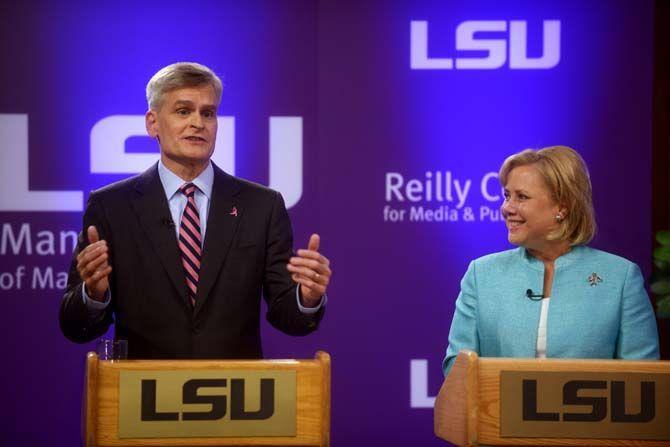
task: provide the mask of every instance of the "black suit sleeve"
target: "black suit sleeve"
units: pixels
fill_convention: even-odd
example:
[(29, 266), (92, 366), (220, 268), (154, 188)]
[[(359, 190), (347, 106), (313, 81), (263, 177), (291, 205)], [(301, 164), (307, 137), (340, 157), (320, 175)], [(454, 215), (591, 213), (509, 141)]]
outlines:
[(316, 330), (324, 312), (323, 306), (319, 311), (312, 314), (303, 314), (298, 307), (296, 296), (297, 285), (292, 279), (286, 267), (292, 254), (293, 235), (290, 220), (282, 197), (279, 193), (275, 193), (272, 212), (267, 231), (266, 247), (265, 271), (263, 284), (264, 296), (268, 304), (267, 320), (276, 328), (290, 335), (306, 335)]
[(93, 193), (89, 198), (83, 220), (83, 230), (79, 235), (78, 242), (69, 271), (68, 282), (60, 307), (59, 320), (61, 330), (66, 337), (74, 342), (83, 343), (91, 341), (106, 333), (113, 320), (112, 313), (113, 302), (109, 304), (102, 314), (94, 318), (91, 315), (83, 300), (82, 288), (83, 282), (77, 270), (77, 256), (89, 243), (87, 235), (87, 228), (93, 224), (97, 229), (101, 239), (105, 239), (110, 242), (107, 238), (109, 234), (102, 210)]

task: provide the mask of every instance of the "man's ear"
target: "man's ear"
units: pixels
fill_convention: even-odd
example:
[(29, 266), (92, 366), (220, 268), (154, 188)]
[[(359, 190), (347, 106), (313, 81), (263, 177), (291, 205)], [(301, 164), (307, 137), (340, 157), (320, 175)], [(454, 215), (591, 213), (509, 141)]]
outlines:
[(158, 123), (157, 116), (156, 112), (152, 110), (148, 110), (145, 115), (145, 124), (147, 132), (152, 138), (158, 138)]

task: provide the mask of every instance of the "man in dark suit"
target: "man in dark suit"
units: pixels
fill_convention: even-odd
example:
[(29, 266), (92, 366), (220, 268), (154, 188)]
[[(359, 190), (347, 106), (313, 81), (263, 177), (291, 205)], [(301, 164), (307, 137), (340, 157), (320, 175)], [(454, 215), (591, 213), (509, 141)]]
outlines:
[(325, 292), (331, 276), (329, 261), (319, 253), (319, 235), (312, 235), (307, 248), (292, 256), (292, 232), (289, 218), (281, 195), (267, 188), (229, 175), (211, 163), (217, 130), (217, 112), (222, 90), (221, 82), (209, 68), (194, 63), (178, 63), (162, 68), (147, 84), (148, 111), (146, 115), (147, 132), (160, 144), (160, 161), (142, 174), (95, 191), (90, 196), (83, 220), (84, 226), (74, 257), (60, 311), (60, 326), (66, 337), (77, 342), (87, 342), (103, 335), (113, 322), (117, 339), (128, 339), (128, 358), (258, 358), (262, 356), (259, 325), (261, 294), (268, 303), (267, 320), (277, 328), (291, 335), (305, 335), (316, 329), (324, 311)]

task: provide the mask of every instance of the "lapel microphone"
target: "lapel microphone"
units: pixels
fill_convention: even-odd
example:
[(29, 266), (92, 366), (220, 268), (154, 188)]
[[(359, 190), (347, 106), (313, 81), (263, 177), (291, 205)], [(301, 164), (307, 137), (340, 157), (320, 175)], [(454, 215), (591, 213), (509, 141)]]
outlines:
[(172, 219), (167, 217), (165, 217), (161, 219), (161, 223), (162, 225), (170, 228), (174, 228), (175, 226), (175, 225)]
[(542, 294), (534, 294), (532, 289), (527, 289), (526, 292), (526, 297), (531, 300), (535, 301), (539, 301), (544, 298), (544, 295)]

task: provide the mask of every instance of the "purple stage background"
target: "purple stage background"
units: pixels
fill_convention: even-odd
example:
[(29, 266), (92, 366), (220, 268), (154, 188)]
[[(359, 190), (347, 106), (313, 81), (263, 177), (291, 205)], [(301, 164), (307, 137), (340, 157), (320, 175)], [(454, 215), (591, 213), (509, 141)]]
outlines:
[[(109, 116), (126, 116), (133, 124), (145, 113), (144, 84), (160, 67), (179, 60), (199, 61), (215, 69), (225, 83), (219, 123), (228, 138), (216, 146), (235, 174), (279, 189), (288, 196), (297, 246), (305, 246), (311, 231), (322, 235), (322, 250), (333, 262), (334, 274), (327, 313), (320, 330), (307, 338), (290, 338), (263, 324), (266, 357), (310, 358), (318, 348), (332, 353), (332, 441), (335, 446), (382, 445), (445, 445), (434, 437), (431, 404), (442, 380), (440, 367), (460, 280), (470, 259), (509, 247), (499, 214), (500, 190), (495, 173), (506, 156), (523, 148), (563, 144), (577, 148), (590, 166), (600, 231), (593, 245), (636, 261), (647, 275), (650, 271), (652, 25), (653, 1), (349, 1), (292, 1), (280, 2), (114, 2), (59, 1), (4, 5), (0, 17), (2, 95), (0, 99), (0, 299), (6, 304), (0, 351), (3, 367), (0, 445), (79, 446), (79, 421), (85, 354), (93, 345), (74, 345), (60, 334), (57, 318), (63, 280), (88, 192), (151, 164), (124, 156), (158, 152), (153, 141), (122, 123), (97, 141), (91, 130)], [(91, 165), (92, 155), (108, 151), (116, 131), (118, 155), (127, 172)], [(291, 137), (270, 145), (271, 119)]]

